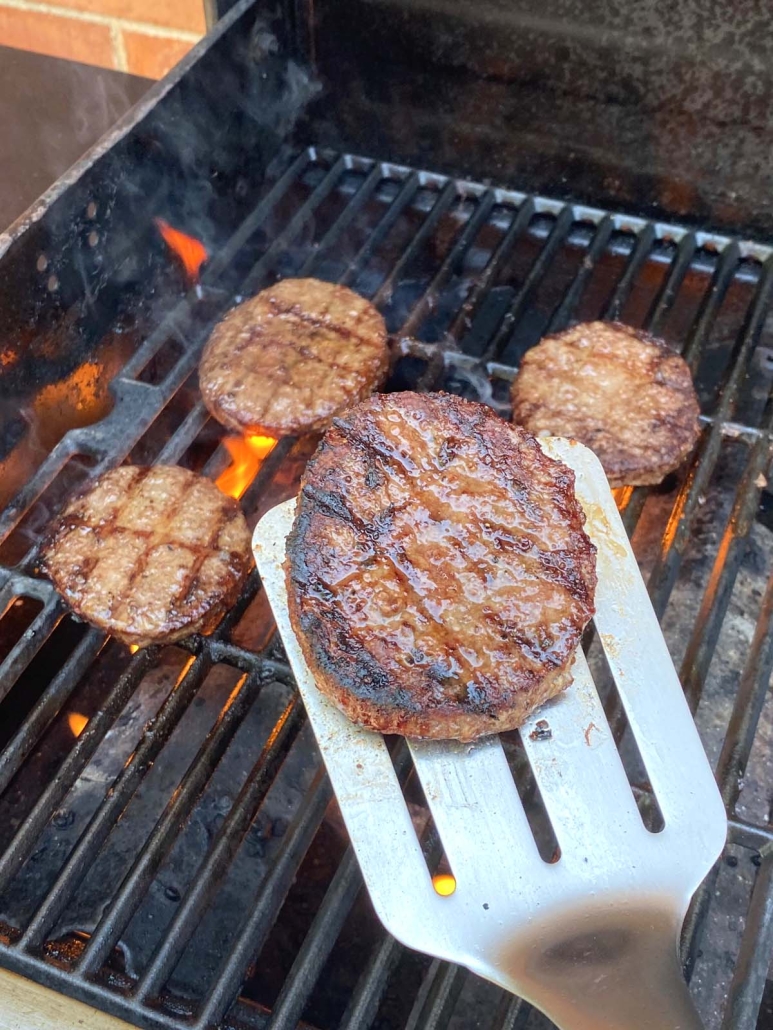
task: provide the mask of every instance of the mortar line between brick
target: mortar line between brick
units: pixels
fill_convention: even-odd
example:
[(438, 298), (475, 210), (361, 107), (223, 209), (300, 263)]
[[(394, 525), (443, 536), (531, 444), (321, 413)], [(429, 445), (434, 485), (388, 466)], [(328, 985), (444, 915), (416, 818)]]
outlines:
[(117, 23), (113, 23), (110, 27), (110, 35), (113, 54), (113, 61), (116, 69), (122, 71), (128, 71), (128, 62), (123, 34), (120, 27)]
[(55, 15), (73, 20), (103, 25), (111, 29), (115, 27), (159, 38), (180, 40), (186, 42), (196, 43), (202, 38), (202, 34), (181, 29), (168, 28), (138, 21), (89, 12), (83, 12), (33, 0), (0, 0), (0, 8), (6, 8)]

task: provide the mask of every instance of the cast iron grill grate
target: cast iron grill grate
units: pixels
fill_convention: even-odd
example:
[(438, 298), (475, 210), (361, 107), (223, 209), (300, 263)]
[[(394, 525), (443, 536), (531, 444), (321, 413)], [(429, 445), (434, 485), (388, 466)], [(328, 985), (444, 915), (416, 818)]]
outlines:
[[(704, 434), (691, 464), (657, 489), (619, 490), (618, 500), (727, 802), (731, 831), (726, 854), (695, 900), (685, 932), (685, 962), (709, 1027), (754, 1028), (765, 988), (773, 938), (773, 836), (768, 813), (773, 779), (767, 756), (773, 721), (765, 700), (773, 663), (773, 521), (766, 486), (771, 453), (773, 365), (769, 321), (773, 255), (763, 247), (312, 148), (278, 162), (250, 216), (207, 265), (201, 282), (161, 319), (112, 377), (113, 406), (99, 422), (66, 432), (0, 515), (0, 640), (6, 643), (0, 674), (3, 749), (0, 755), (0, 963), (146, 1027), (438, 1027), (539, 1025), (538, 1014), (460, 969), (409, 954), (379, 928), (369, 909), (281, 649), (270, 637), (270, 620), (256, 574), (213, 637), (133, 653), (72, 619), (36, 568), (41, 526), (77, 484), (124, 460), (180, 462), (217, 478), (228, 465), (222, 430), (211, 422), (196, 392), (195, 369), (207, 330), (231, 303), (283, 275), (309, 275), (344, 282), (375, 301), (385, 315), (399, 354), (389, 388), (445, 389), (483, 400), (506, 416), (508, 388), (523, 352), (543, 335), (579, 319), (616, 318), (661, 335), (683, 351), (693, 370), (703, 409)], [(241, 499), (250, 522), (295, 489), (310, 443), (286, 439), (272, 449)], [(626, 747), (624, 719), (611, 696), (607, 706), (641, 805), (651, 798)], [(437, 859), (430, 827), (426, 852)]]

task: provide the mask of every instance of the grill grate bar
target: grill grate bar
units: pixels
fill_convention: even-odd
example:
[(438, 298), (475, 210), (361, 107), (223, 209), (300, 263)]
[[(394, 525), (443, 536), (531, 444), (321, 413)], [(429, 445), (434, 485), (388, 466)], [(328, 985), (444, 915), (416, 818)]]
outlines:
[(693, 707), (697, 706), (725, 617), (739, 570), (749, 544), (749, 534), (753, 528), (762, 490), (759, 478), (767, 468), (771, 458), (771, 442), (767, 436), (761, 436), (752, 447), (738, 492), (721, 541), (690, 639), (687, 646), (680, 671), (680, 679), (687, 698)]
[(755, 1030), (765, 987), (770, 955), (773, 950), (773, 853), (769, 852), (764, 855), (755, 882), (744, 936), (736, 962), (727, 1005), (722, 1024), (722, 1030)]
[(9, 503), (0, 516), (0, 545), (4, 542), (16, 527), (28, 509), (38, 498), (53, 479), (59, 474), (75, 451), (71, 441), (66, 436), (52, 451), (18, 493)]
[(156, 658), (156, 648), (149, 648), (134, 655), (128, 667), (75, 742), (72, 749), (60, 768), (56, 776), (45, 789), (27, 817), (23, 822), (0, 860), (0, 892), (2, 892), (30, 854), (39, 835), (50, 818), (85, 767), (108, 731), (118, 717), (146, 672), (152, 667)]
[(261, 257), (254, 265), (245, 278), (241, 286), (241, 292), (250, 296), (262, 282), (272, 260), (284, 250), (297, 236), (313, 217), (315, 211), (332, 193), (341, 177), (347, 169), (347, 163), (343, 157), (339, 157), (285, 227), (275, 238)]
[(216, 840), (197, 872), (196, 876), (147, 968), (138, 982), (135, 995), (138, 1001), (145, 1002), (160, 991), (183, 952), (200, 921), (218, 883), (231, 862), (239, 844), (251, 825), (272, 783), (278, 768), (305, 723), (305, 711), (296, 693), (288, 704), (226, 817)]
[(35, 747), (45, 731), (65, 704), (86, 671), (100, 652), (108, 638), (100, 631), (92, 628), (88, 631), (45, 690), (17, 732), (0, 753), (0, 794), (3, 793), (26, 759)]
[(284, 437), (274, 446), (262, 463), (255, 478), (243, 496), (242, 501), (243, 507), (247, 510), (259, 513), (256, 509), (260, 496), (273, 479), (280, 466), (289, 455), (297, 443), (297, 439), (293, 437)]
[(441, 289), (448, 281), (456, 269), (460, 267), (465, 255), (474, 242), (480, 230), (488, 219), (495, 202), (495, 196), (492, 190), (488, 190), (479, 198), (474, 212), (467, 221), (451, 249), (441, 264), (436, 274), (431, 281), (423, 295), (403, 322), (400, 332), (410, 335), (415, 331), (422, 321), (429, 313)]
[(180, 426), (169, 439), (157, 456), (155, 464), (172, 464), (178, 462), (183, 455), (193, 442), (210, 417), (208, 412), (203, 402), (198, 402), (194, 408), (190, 411)]
[(376, 163), (359, 187), (344, 211), (336, 220), (323, 237), (319, 244), (309, 255), (300, 267), (297, 273), (298, 277), (308, 276), (341, 237), (345, 231), (355, 220), (372, 196), (379, 184), (385, 177), (385, 172), (380, 164)]
[[(757, 622), (722, 749), (717, 763), (716, 777), (728, 811), (733, 811), (740, 792), (740, 786), (763, 709), (773, 668), (773, 575), (771, 575)], [(758, 848), (764, 856), (752, 893), (731, 992), (731, 999), (725, 1020), (734, 1012), (738, 1022), (721, 1026), (738, 1026), (739, 1030), (753, 1030), (762, 995), (771, 947), (771, 890), (769, 865), (761, 885), (763, 872), (773, 856), (773, 829), (749, 825), (735, 818), (730, 818), (730, 838), (745, 848)], [(696, 894), (685, 924), (684, 938), (687, 942), (686, 969), (691, 972), (698, 958), (702, 928), (718, 880), (719, 868), (718, 862)]]
[[(162, 392), (162, 386), (137, 381), (137, 377), (149, 362), (160, 350), (170, 337), (183, 340), (190, 336), (189, 325), (193, 318), (199, 297), (198, 291), (194, 288), (166, 315), (160, 323), (148, 336), (143, 343), (124, 366), (116, 378), (116, 382), (130, 384), (129, 388), (138, 388), (148, 391)], [(174, 373), (171, 369), (169, 374), (165, 379), (165, 384)]]
[(449, 335), (454, 339), (461, 339), (470, 327), (481, 303), (488, 294), (502, 269), (511, 255), (517, 242), (527, 229), (536, 211), (535, 199), (529, 196), (519, 207), (494, 253), (480, 274), (450, 326)]
[(372, 298), (372, 302), (377, 306), (384, 304), (391, 298), (395, 282), (404, 270), (420, 251), (425, 242), (431, 235), (444, 215), (459, 196), (457, 185), (454, 181), (449, 180), (438, 195), (429, 214), (425, 219), (411, 242), (391, 269)]
[(66, 610), (65, 605), (57, 595), (52, 594), (45, 603), (43, 608), (24, 632), (0, 666), (0, 703), (4, 700), (22, 673), (47, 640), (58, 624)]
[(218, 1023), (237, 995), (253, 956), (260, 951), (275, 921), (299, 867), (323, 818), (333, 791), (325, 773), (321, 770), (284, 838), (282, 847), (253, 904), (252, 910), (231, 949), (218, 971), (215, 985), (194, 1023), (196, 1030), (204, 1030)]
[(746, 662), (737, 693), (716, 770), (716, 775), (728, 810), (733, 811), (740, 792), (739, 783), (744, 775), (773, 671), (773, 574), (771, 574), (762, 603)]
[(210, 660), (202, 655), (193, 662), (169, 694), (155, 719), (145, 727), (141, 740), (115, 780), (61, 869), (53, 885), (33, 916), (21, 940), (21, 946), (27, 949), (35, 949), (41, 945), (82, 881), (105, 840), (127, 807), (145, 775), (168, 740), (196, 694), (211, 666)]
[(498, 358), (501, 354), (525, 311), (535, 289), (544, 276), (559, 249), (565, 241), (571, 229), (574, 218), (573, 210), (569, 207), (565, 207), (560, 212), (538, 256), (508, 309), (487, 349), (487, 354), (493, 358)]
[(760, 851), (773, 845), (773, 826), (751, 823), (736, 816), (731, 815), (728, 819), (729, 833), (729, 840), (747, 849)]
[[(752, 747), (773, 670), (773, 573), (769, 578), (746, 663), (741, 678), (716, 770), (717, 779), (728, 811), (733, 811), (740, 792), (740, 785)], [(718, 863), (697, 891), (689, 910), (682, 937), (687, 943), (686, 969), (691, 972), (697, 960), (701, 931), (719, 876)], [(730, 817), (730, 838), (747, 847), (763, 849), (766, 854), (773, 853), (773, 829), (752, 826)], [(746, 926), (744, 938), (755, 931), (750, 919)], [(766, 839), (758, 839), (764, 834)]]
[(734, 240), (723, 249), (719, 258), (711, 284), (703, 299), (683, 349), (683, 355), (693, 374), (696, 370), (699, 356), (735, 273), (740, 259), (740, 248)]
[(313, 148), (307, 148), (291, 161), (268, 192), (260, 201), (229, 239), (220, 252), (209, 260), (202, 276), (202, 284), (215, 283), (248, 241), (261, 226), (280, 200), (286, 195), (292, 185), (298, 180), (309, 165), (314, 161), (316, 154)]
[(420, 176), (415, 172), (410, 172), (405, 178), (399, 192), (387, 209), (376, 227), (371, 233), (354, 258), (350, 262), (339, 281), (343, 285), (350, 285), (389, 233), (403, 212), (411, 202), (418, 191), (420, 184)]
[(338, 1030), (367, 1030), (375, 1018), (388, 980), (400, 957), (402, 947), (391, 934), (384, 933), (372, 952), (367, 965), (360, 976), (340, 1024)]
[(503, 995), (498, 1012), (493, 1024), (496, 1030), (513, 1030), (523, 1027), (531, 1009), (527, 1002), (516, 996)]
[(214, 725), (205, 739), (138, 857), (93, 933), (80, 957), (77, 968), (81, 975), (87, 976), (96, 972), (106, 959), (121, 933), (139, 906), (157, 870), (173, 843), (196, 801), (211, 777), (226, 749), (258, 695), (261, 685), (260, 676), (253, 675), (244, 677), (235, 689)]
[(349, 846), (337, 870), (287, 977), (273, 1010), (268, 1026), (269, 1030), (292, 1030), (296, 1027), (308, 999), (335, 943), (337, 937), (362, 887), (362, 879), (353, 849)]
[[(670, 546), (661, 552), (651, 573), (648, 585), (650, 596), (658, 618), (662, 617), (673, 587), (690, 534), (695, 513), (706, 490), (720, 453), (723, 439), (722, 425), (734, 412), (739, 388), (747, 371), (752, 352), (763, 326), (773, 284), (773, 264), (769, 258), (764, 267), (754, 299), (739, 333), (735, 356), (723, 387), (715, 418), (703, 443), (697, 464), (692, 467), (674, 505), (672, 520), (679, 519), (672, 535), (669, 531)], [(705, 329), (701, 338), (705, 339), (710, 325), (704, 321)]]
[(603, 319), (612, 320), (618, 320), (624, 304), (630, 294), (634, 282), (650, 253), (655, 239), (655, 230), (653, 224), (649, 223), (637, 234), (636, 243), (628, 260), (626, 269), (613, 292), (604, 312)]
[(460, 967), (437, 959), (433, 959), (420, 987), (414, 1006), (405, 1025), (405, 1030), (438, 1030), (446, 1024), (456, 1004), (467, 973)]
[(695, 233), (687, 232), (678, 244), (677, 253), (666, 278), (645, 319), (645, 327), (647, 331), (657, 336), (660, 332), (661, 326), (676, 297), (690, 267), (697, 247), (697, 239)]
[(585, 288), (599, 260), (605, 251), (615, 226), (613, 217), (607, 214), (598, 224), (585, 256), (574, 279), (551, 317), (547, 327), (546, 333), (557, 333), (567, 327)]

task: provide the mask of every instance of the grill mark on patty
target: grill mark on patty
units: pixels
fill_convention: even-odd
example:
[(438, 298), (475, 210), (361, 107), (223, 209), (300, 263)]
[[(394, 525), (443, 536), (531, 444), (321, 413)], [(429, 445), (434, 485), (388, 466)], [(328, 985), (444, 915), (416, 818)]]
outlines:
[(213, 416), (235, 431), (264, 432), (273, 436), (296, 435), (325, 428), (331, 417), (380, 386), (388, 372), (389, 354), (384, 319), (368, 301), (348, 289), (312, 279), (285, 279), (232, 309), (214, 328), (205, 347), (200, 367), (200, 384), (204, 401)]
[(324, 318), (306, 310), (300, 304), (295, 304), (283, 306), (272, 299), (271, 303), (276, 309), (273, 317), (286, 317), (291, 315), (294, 319), (313, 329), (331, 329), (338, 335), (361, 342), (369, 342), (368, 337), (332, 318)]
[[(222, 531), (222, 525), (226, 512), (226, 506), (221, 504), (220, 513), (206, 542), (200, 549), (188, 548), (189, 552), (194, 554), (194, 561), (187, 573), (188, 578), (188, 584), (182, 583), (176, 595), (171, 596), (167, 611), (167, 618), (171, 619), (179, 610), (180, 605), (184, 606), (191, 601), (198, 586), (198, 575), (204, 562), (209, 558)], [(193, 479), (184, 490), (178, 499), (177, 504), (181, 509), (187, 495), (192, 493), (197, 483)], [(148, 554), (146, 551), (146, 563)]]
[[(148, 469), (122, 466), (104, 475), (74, 499), (51, 531), (44, 556), (44, 564), (55, 585), (78, 614), (128, 643), (175, 640), (193, 631), (206, 631), (238, 590), (250, 566), (249, 532), (236, 503), (221, 495), (213, 483), (177, 466), (156, 466)], [(212, 560), (206, 592), (202, 592), (198, 574), (206, 561)], [(157, 586), (157, 609), (153, 609), (153, 592)], [(147, 485), (147, 476), (155, 475), (153, 484)], [(86, 535), (69, 540), (73, 532)], [(212, 522), (204, 538), (199, 534)], [(196, 521), (186, 523), (186, 512)], [(225, 533), (223, 547), (216, 546)]]
[[(147, 544), (131, 571), (129, 579), (124, 588), (125, 594), (130, 597), (132, 588), (137, 582), (141, 575), (146, 571), (155, 540), (159, 539), (157, 531), (153, 530), (146, 533), (134, 533), (147, 539)], [(191, 479), (184, 484), (181, 491), (169, 501), (166, 511), (159, 518), (166, 516), (167, 511), (172, 511), (176, 508), (181, 508), (186, 496), (190, 494), (196, 484), (196, 479)], [(138, 493), (137, 485), (144, 483), (150, 472), (150, 466), (134, 480), (126, 500), (127, 505)], [(131, 601), (120, 598), (120, 604), (131, 608)], [(120, 506), (116, 511), (114, 525), (121, 510)], [(192, 548), (189, 546), (184, 548), (190, 553), (194, 553)], [(111, 606), (109, 613), (111, 618), (115, 611)], [(169, 615), (168, 607), (165, 615)], [(169, 544), (174, 543), (170, 539)]]

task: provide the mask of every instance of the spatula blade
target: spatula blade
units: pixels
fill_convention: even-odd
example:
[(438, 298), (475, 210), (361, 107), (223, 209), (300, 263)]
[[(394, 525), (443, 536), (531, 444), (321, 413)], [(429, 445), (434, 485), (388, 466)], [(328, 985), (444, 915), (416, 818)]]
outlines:
[[(597, 630), (667, 825), (661, 833), (650, 833), (644, 827), (585, 658), (577, 655), (574, 682), (561, 696), (535, 713), (520, 733), (562, 854), (553, 864), (541, 859), (499, 740), (493, 737), (470, 746), (453, 742), (409, 742), (416, 769), (457, 885), (450, 898), (436, 895), (399, 783), (382, 737), (354, 726), (317, 689), (289, 622), (284, 571), (285, 541), (294, 519), (294, 500), (269, 511), (256, 528), (254, 539), (256, 562), (376, 911), (389, 930), (408, 946), (460, 963), (514, 990), (513, 981), (497, 966), (503, 943), (533, 931), (533, 925), (587, 905), (611, 904), (622, 910), (656, 904), (671, 911), (677, 927), (692, 893), (722, 849), (727, 825), (722, 803), (601, 466), (593, 454), (579, 444), (552, 438), (541, 441), (545, 451), (575, 469), (577, 495), (587, 515), (587, 530), (598, 549)], [(545, 719), (549, 735), (536, 724)]]

